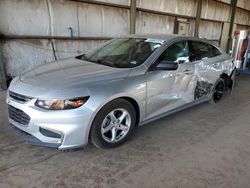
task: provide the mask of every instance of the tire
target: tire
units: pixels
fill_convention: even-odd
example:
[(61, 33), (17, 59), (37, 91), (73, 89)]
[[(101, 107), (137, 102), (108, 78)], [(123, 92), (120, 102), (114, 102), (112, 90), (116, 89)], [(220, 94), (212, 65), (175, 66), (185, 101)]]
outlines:
[(232, 80), (231, 81), (231, 86), (229, 94), (232, 95), (234, 89), (235, 83), (234, 79)]
[(235, 69), (234, 71), (230, 76), (230, 83), (229, 87), (230, 91), (229, 93), (230, 95), (234, 92), (233, 91), (235, 84)]
[(211, 98), (209, 102), (212, 104), (215, 104), (221, 101), (222, 98), (225, 90), (225, 83), (223, 79), (221, 77), (216, 83), (213, 89)]
[(97, 114), (93, 121), (90, 133), (90, 138), (93, 144), (97, 147), (101, 149), (113, 148), (118, 146), (125, 142), (129, 137), (133, 131), (135, 127), (136, 121), (136, 113), (133, 105), (126, 100), (122, 99), (117, 99), (112, 101), (104, 106)]

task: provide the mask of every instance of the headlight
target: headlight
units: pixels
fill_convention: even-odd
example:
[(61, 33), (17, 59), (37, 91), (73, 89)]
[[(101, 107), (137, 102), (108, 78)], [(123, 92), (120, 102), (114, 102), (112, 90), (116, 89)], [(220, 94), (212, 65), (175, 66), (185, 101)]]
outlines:
[(66, 100), (43, 100), (37, 99), (37, 101), (35, 103), (36, 106), (44, 109), (53, 110), (60, 110), (69, 109), (73, 109), (77, 108), (81, 106), (87, 101), (89, 97), (84, 97), (82, 98), (77, 98)]

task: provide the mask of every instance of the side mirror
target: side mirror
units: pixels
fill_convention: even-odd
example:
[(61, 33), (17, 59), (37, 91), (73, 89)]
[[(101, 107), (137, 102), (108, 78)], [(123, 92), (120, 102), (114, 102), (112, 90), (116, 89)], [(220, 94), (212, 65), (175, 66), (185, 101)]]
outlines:
[(173, 62), (164, 60), (162, 61), (158, 62), (160, 63), (154, 68), (157, 70), (176, 70), (178, 67), (178, 63)]

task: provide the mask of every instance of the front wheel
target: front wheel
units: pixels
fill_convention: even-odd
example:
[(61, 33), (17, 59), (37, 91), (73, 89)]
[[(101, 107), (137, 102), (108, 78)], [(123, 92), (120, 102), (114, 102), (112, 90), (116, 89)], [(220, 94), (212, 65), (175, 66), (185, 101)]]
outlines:
[(110, 148), (118, 146), (122, 144), (129, 137), (133, 130), (135, 126), (136, 120), (136, 114), (132, 104), (127, 101), (123, 99), (117, 99), (105, 105), (97, 114), (93, 122), (90, 135), (90, 138), (93, 144), (99, 148)]

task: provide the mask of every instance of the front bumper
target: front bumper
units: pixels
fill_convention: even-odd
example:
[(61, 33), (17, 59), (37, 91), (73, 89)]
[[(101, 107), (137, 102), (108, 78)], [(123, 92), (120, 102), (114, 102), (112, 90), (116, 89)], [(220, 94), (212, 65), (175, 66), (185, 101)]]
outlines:
[(9, 115), (9, 121), (12, 127), (19, 131), (18, 132), (22, 134), (28, 142), (32, 144), (37, 145), (56, 148), (61, 149), (67, 149), (81, 147), (88, 143), (88, 138), (89, 132), (91, 125), (93, 113), (91, 110), (83, 106), (79, 108), (70, 110), (46, 110), (38, 108), (34, 104), (37, 99), (33, 99), (26, 103), (21, 103), (14, 100), (7, 96), (7, 101), (9, 108), (13, 108), (26, 115), (30, 117), (28, 122), (26, 125), (22, 124), (22, 121), (18, 121), (17, 117)]

